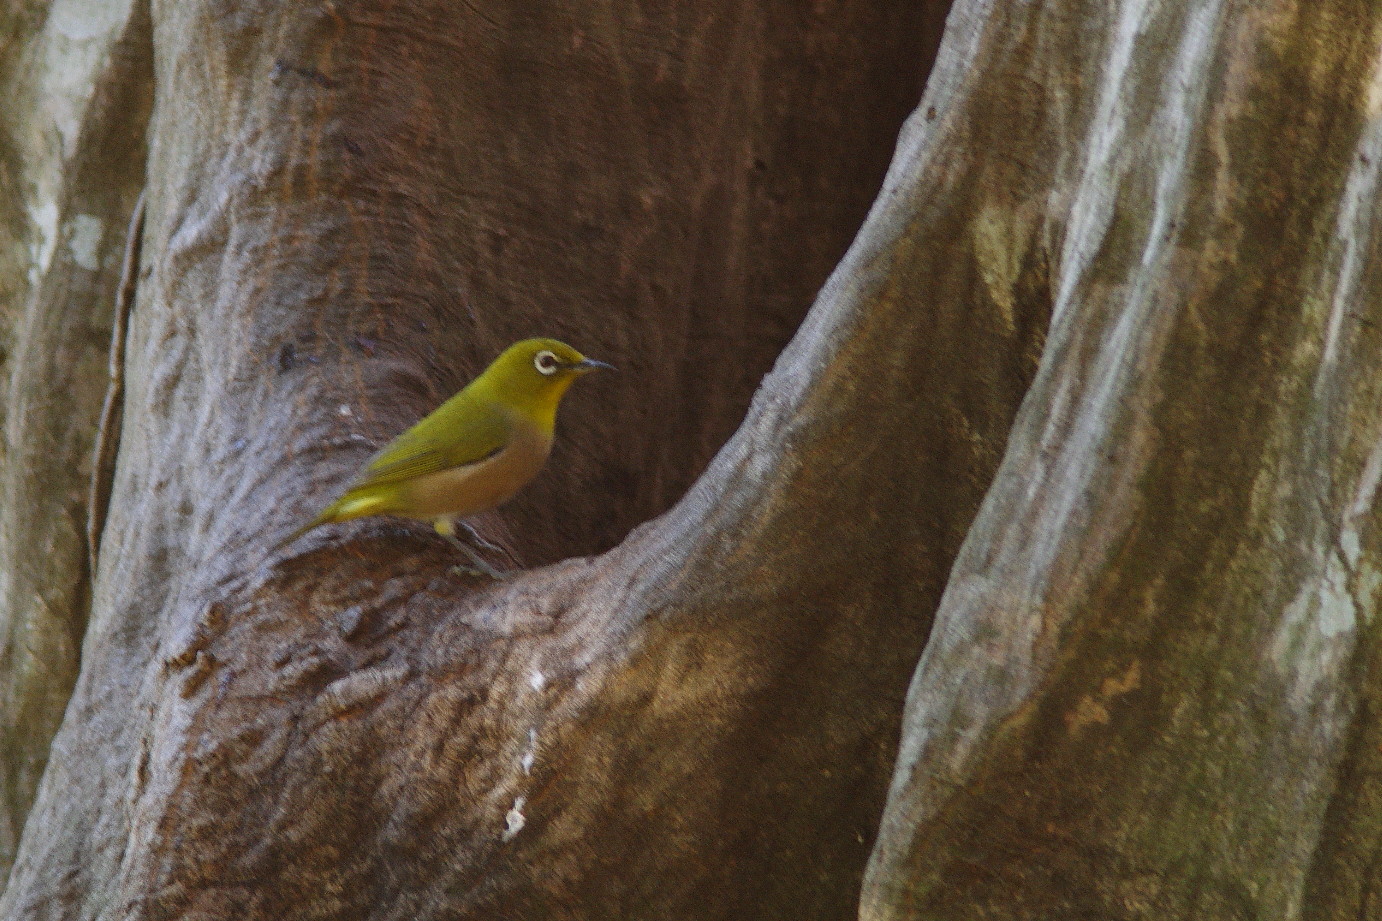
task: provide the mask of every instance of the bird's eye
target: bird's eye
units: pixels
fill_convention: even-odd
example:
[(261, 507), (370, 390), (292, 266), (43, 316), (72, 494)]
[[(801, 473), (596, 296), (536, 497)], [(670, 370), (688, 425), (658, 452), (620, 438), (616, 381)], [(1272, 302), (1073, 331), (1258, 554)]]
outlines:
[(541, 351), (534, 357), (534, 365), (539, 372), (544, 375), (552, 375), (557, 369), (558, 365), (558, 361), (555, 355), (549, 351)]

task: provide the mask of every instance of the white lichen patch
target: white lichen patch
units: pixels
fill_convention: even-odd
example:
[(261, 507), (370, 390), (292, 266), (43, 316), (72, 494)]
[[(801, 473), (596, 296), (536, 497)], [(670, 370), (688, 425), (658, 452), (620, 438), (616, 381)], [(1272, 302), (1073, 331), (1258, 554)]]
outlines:
[(533, 670), (529, 677), (529, 683), (531, 688), (536, 692), (540, 692), (544, 689), (546, 682), (546, 676), (539, 670)]
[(25, 123), (17, 140), (25, 155), (21, 158), (22, 184), (27, 190), (25, 208), (30, 220), (30, 283), (35, 284), (47, 271), (59, 243), (58, 201), (62, 200), (67, 166), (88, 118), (88, 109), (134, 6), (129, 0), (58, 0), (49, 7), (43, 30), (28, 52), (26, 72), (14, 92), (40, 100), (39, 117)]
[(105, 0), (99, 3), (88, 0), (58, 0), (50, 9), (44, 32), (44, 45), (40, 62), (41, 78), (53, 106), (48, 111), (60, 140), (63, 157), (69, 156), (74, 149), (96, 81), (96, 72), (107, 64), (110, 52), (130, 14), (130, 0)]
[(505, 828), (502, 834), (502, 840), (506, 842), (511, 841), (522, 829), (527, 822), (522, 810), (526, 804), (526, 797), (520, 796), (515, 799), (512, 807), (505, 816)]
[(92, 272), (100, 268), (99, 249), (103, 233), (103, 222), (97, 217), (87, 214), (78, 214), (71, 220), (68, 248), (73, 260), (82, 268)]
[(28, 212), (33, 231), (29, 270), (29, 284), (36, 288), (49, 265), (55, 248), (57, 237), (58, 210), (56, 202), (50, 199), (44, 198), (31, 205)]
[(531, 769), (535, 761), (537, 750), (538, 734), (536, 729), (529, 729), (528, 736), (528, 744), (526, 749), (520, 760), (520, 765), (525, 775), (531, 774)]
[(1361, 543), (1357, 532), (1354, 528), (1350, 527), (1344, 529), (1340, 536), (1340, 546), (1349, 567), (1356, 567), (1360, 560), (1362, 552)]
[(1321, 587), (1316, 618), (1319, 632), (1322, 638), (1329, 640), (1346, 633), (1350, 633), (1357, 629), (1358, 623), (1357, 607), (1348, 583), (1348, 575), (1338, 560), (1331, 560)]
[[(1270, 646), (1270, 656), (1280, 674), (1287, 679), (1291, 699), (1298, 708), (1310, 708), (1316, 686), (1325, 684), (1345, 666), (1354, 648), (1360, 620), (1365, 621), (1371, 618), (1373, 591), (1379, 583), (1379, 575), (1370, 565), (1364, 564), (1353, 579), (1341, 553), (1332, 551), (1322, 574), (1316, 579), (1306, 582), (1282, 614), (1280, 624)], [(1360, 608), (1360, 596), (1367, 606)]]

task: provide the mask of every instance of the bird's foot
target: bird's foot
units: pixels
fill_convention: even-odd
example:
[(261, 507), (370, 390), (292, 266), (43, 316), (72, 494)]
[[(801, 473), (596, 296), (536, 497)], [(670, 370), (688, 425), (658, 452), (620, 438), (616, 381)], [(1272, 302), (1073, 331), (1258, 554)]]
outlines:
[(466, 575), (477, 577), (482, 575), (488, 577), (495, 581), (502, 581), (507, 577), (507, 573), (496, 569), (478, 554), (475, 549), (453, 535), (438, 531), (450, 543), (465, 554), (470, 562), (470, 566), (458, 565), (451, 567), (451, 574)]
[(504, 553), (504, 549), (498, 545), (485, 539), (477, 530), (467, 522), (463, 520), (456, 520), (453, 526), (463, 529), (473, 544), (484, 550), (495, 553)]
[(495, 569), (487, 564), (482, 564), (482, 568), (471, 565), (456, 564), (450, 567), (449, 572), (453, 575), (471, 578), (487, 577), (497, 582), (508, 579), (509, 573)]

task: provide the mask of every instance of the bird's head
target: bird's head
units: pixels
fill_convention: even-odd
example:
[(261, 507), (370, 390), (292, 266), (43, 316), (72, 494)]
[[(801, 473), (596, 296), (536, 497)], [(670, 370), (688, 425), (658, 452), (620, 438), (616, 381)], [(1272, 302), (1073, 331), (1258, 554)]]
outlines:
[(551, 338), (534, 338), (518, 342), (506, 349), (477, 380), (488, 390), (491, 397), (550, 427), (560, 400), (575, 379), (595, 369), (612, 369), (611, 365), (588, 358), (567, 344)]

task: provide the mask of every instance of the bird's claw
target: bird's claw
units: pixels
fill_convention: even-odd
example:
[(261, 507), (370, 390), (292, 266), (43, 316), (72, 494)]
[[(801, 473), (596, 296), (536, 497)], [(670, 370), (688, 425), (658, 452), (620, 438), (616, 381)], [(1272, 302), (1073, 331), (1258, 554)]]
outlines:
[[(469, 560), (471, 565), (467, 566), (460, 564), (454, 565), (450, 570), (452, 574), (479, 576), (486, 576), (495, 581), (502, 581), (506, 578), (506, 574), (494, 568), (474, 549), (464, 542), (460, 540), (449, 530), (438, 528), (438, 532), (452, 545), (463, 552)], [(476, 533), (467, 526), (468, 531), (472, 534)]]
[(505, 581), (508, 577), (508, 573), (497, 570), (486, 564), (483, 569), (472, 565), (454, 564), (449, 571), (452, 575), (475, 578), (486, 576), (495, 581)]

